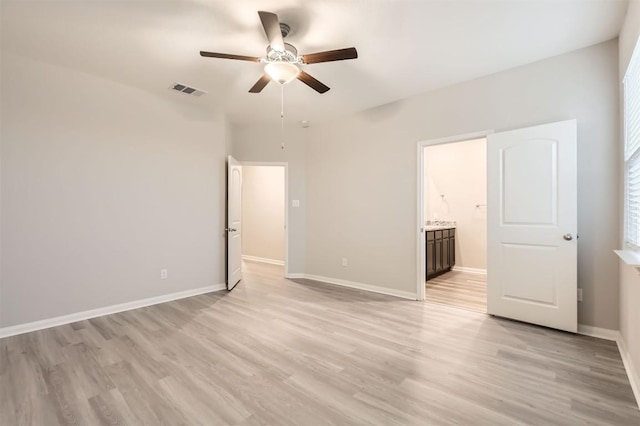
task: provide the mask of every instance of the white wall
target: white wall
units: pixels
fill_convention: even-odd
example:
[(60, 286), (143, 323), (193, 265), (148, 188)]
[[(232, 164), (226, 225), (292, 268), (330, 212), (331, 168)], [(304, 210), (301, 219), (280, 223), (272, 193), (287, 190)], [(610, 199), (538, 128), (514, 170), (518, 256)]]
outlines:
[[(631, 267), (620, 260), (620, 332), (633, 367), (635, 376), (636, 386), (640, 388), (640, 275)], [(622, 91), (621, 83), (640, 33), (640, 1), (630, 1), (626, 19), (620, 34), (619, 43), (619, 73), (620, 90)], [(620, 169), (624, 170), (623, 151), (623, 141), (620, 137), (619, 148), (619, 155)], [(619, 203), (620, 209), (619, 220), (623, 224), (623, 192), (619, 191), (620, 199)], [(623, 188), (623, 174), (620, 174), (619, 188)], [(623, 247), (624, 240), (622, 238), (619, 247)]]
[[(3, 49), (1, 60), (2, 121), (1, 134), (1, 240), (0, 325), (5, 327), (224, 282), (224, 243), (225, 121), (177, 98), (163, 98), (87, 74), (16, 56)], [(159, 280), (160, 268), (168, 269), (168, 280)]]
[[(288, 216), (288, 250), (289, 254), (287, 268), (290, 273), (302, 273), (305, 269), (305, 251), (306, 193), (305, 184), (306, 180), (305, 161), (308, 130), (294, 125), (286, 126), (284, 133), (285, 149), (281, 149), (281, 144), (283, 140), (279, 120), (279, 115), (275, 114), (274, 119), (275, 125), (235, 126), (231, 128), (233, 156), (240, 161), (252, 162), (288, 162), (288, 193), (289, 197)], [(300, 200), (300, 207), (291, 207), (291, 200)]]
[[(617, 41), (608, 42), (370, 110), (329, 123), (312, 126), (307, 141), (307, 218), (306, 273), (415, 293), (416, 279), (416, 153), (417, 142), (489, 129), (501, 131), (575, 118), (578, 122), (578, 281), (584, 292), (584, 300), (579, 307), (579, 323), (611, 329), (618, 329), (618, 263), (612, 252), (619, 244), (618, 179), (619, 161)], [(341, 267), (340, 257), (349, 257), (349, 268)]]
[(285, 166), (243, 166), (242, 197), (242, 255), (278, 262), (284, 262), (285, 246)]
[[(456, 267), (486, 270), (486, 246), (487, 242), (486, 203), (487, 192), (486, 185), (487, 180), (486, 157), (486, 139), (483, 139), (429, 146), (424, 149), (425, 195), (425, 208), (426, 220), (437, 220), (456, 221)], [(444, 201), (440, 195), (445, 195)]]

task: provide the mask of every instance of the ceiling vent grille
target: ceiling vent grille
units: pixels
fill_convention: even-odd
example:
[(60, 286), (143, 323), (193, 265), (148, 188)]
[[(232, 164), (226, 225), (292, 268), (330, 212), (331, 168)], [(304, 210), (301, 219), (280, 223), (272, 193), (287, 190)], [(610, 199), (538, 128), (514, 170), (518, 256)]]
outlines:
[(193, 87), (191, 87), (181, 83), (174, 83), (169, 89), (173, 90), (193, 96), (203, 96), (201, 95), (208, 93), (204, 91)]

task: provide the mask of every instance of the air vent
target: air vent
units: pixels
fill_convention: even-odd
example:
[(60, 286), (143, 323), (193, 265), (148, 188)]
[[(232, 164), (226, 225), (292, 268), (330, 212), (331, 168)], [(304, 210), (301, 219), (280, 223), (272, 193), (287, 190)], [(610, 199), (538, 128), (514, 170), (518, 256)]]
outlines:
[(200, 96), (207, 93), (205, 91), (195, 88), (179, 83), (174, 83), (169, 89), (173, 90), (190, 95), (195, 96)]

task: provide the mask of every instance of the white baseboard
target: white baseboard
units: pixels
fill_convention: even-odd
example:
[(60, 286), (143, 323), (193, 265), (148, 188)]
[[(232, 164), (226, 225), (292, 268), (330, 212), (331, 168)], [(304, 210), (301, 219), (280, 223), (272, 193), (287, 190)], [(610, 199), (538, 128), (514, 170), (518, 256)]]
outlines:
[(327, 283), (349, 288), (363, 290), (397, 297), (405, 299), (417, 300), (417, 296), (415, 293), (381, 287), (372, 285), (333, 278), (301, 273), (297, 273), (293, 274), (289, 274), (287, 278), (302, 278)]
[(453, 266), (452, 270), (454, 271), (463, 272), (469, 273), (486, 275), (488, 270), (484, 269), (474, 268), (459, 266)]
[(618, 330), (615, 330), (597, 327), (582, 324), (578, 324), (578, 334), (594, 337), (617, 342), (620, 338), (620, 334)]
[(634, 365), (626, 347), (626, 345), (619, 331), (580, 324), (578, 326), (578, 334), (599, 338), (616, 342), (619, 351), (634, 395), (639, 408), (640, 408), (640, 377), (637, 370)]
[(632, 389), (637, 403), (640, 410), (640, 376), (638, 375), (638, 371), (633, 364), (625, 343), (621, 336), (617, 341), (618, 348)]
[(75, 313), (47, 319), (26, 323), (13, 326), (0, 328), (0, 338), (12, 336), (62, 325), (93, 318), (117, 313), (189, 297), (201, 294), (218, 291), (226, 289), (226, 284), (216, 284), (214, 285), (143, 299), (100, 308)]
[(283, 266), (284, 265), (284, 261), (273, 259), (259, 257), (247, 255), (242, 255), (242, 260), (246, 260), (256, 262), (271, 264)]
[(285, 278), (290, 279), (301, 279), (305, 278), (305, 274), (303, 273), (290, 273), (286, 275)]

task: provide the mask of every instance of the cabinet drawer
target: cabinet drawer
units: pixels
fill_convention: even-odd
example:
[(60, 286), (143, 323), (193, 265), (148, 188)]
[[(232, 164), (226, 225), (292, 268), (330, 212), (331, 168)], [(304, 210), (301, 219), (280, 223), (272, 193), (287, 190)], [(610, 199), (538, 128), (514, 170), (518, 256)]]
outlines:
[(426, 237), (427, 241), (433, 241), (435, 238), (435, 231), (427, 231), (426, 233)]
[(443, 231), (439, 230), (434, 231), (435, 233), (435, 238), (436, 240), (441, 239), (442, 239), (443, 233)]

